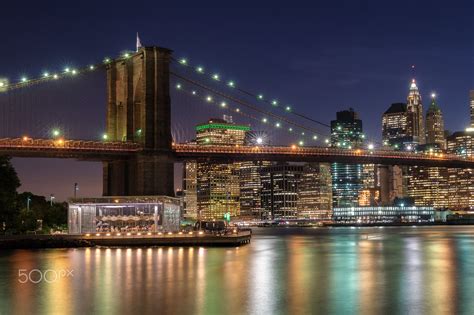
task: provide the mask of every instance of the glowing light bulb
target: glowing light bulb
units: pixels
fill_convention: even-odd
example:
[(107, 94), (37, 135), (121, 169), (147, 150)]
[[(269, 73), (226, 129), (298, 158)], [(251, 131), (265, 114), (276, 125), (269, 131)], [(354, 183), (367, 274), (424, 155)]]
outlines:
[(317, 140), (318, 139), (317, 135), (314, 135), (313, 138), (313, 140)]
[(5, 83), (4, 82), (0, 82), (0, 87), (4, 87), (5, 85)]
[(275, 125), (275, 127), (279, 128), (281, 125), (278, 121)]
[(228, 84), (228, 86), (233, 87), (235, 86), (235, 83), (233, 81), (229, 81)]
[(102, 137), (103, 140), (107, 140), (108, 139), (108, 135), (107, 134), (103, 134)]
[(196, 71), (200, 73), (203, 73), (204, 72), (204, 68), (200, 66), (196, 68)]
[(294, 131), (292, 130), (294, 129), (290, 127), (288, 130), (290, 132)]
[(263, 143), (263, 139), (260, 137), (259, 136), (256, 140), (257, 144), (262, 144)]
[(196, 95), (197, 94), (196, 91), (192, 91), (192, 95)]
[(53, 136), (57, 137), (58, 136), (60, 135), (60, 131), (58, 129), (54, 129), (52, 132)]
[(27, 82), (27, 78), (26, 77), (22, 77), (21, 80), (21, 82)]
[(177, 89), (181, 89), (181, 84), (178, 83), (176, 86)]
[(207, 96), (206, 99), (209, 103), (210, 102), (212, 101), (212, 97), (211, 96)]
[(278, 103), (276, 100), (273, 100), (271, 104), (275, 106), (279, 104)]
[(130, 54), (129, 53), (125, 53), (124, 56), (125, 58), (129, 58), (130, 56)]
[(240, 109), (238, 108), (234, 111), (239, 112), (240, 112)]
[(305, 145), (304, 144), (304, 142), (303, 141), (299, 141), (298, 145), (299, 144), (301, 146)]
[(68, 73), (69, 71), (70, 73), (70, 68), (66, 67), (64, 70), (64, 72)]
[(89, 68), (90, 70), (94, 70), (95, 69), (94, 65), (90, 65)]
[(74, 69), (70, 72), (74, 75), (77, 74), (77, 70)]
[(220, 78), (218, 74), (215, 74), (211, 77), (215, 80), (219, 80), (219, 78)]
[(431, 96), (434, 100), (436, 97), (436, 93), (432, 93)]
[(263, 118), (262, 121), (264, 123), (268, 122), (267, 121), (267, 118)]
[(107, 63), (111, 62), (111, 59), (110, 58), (106, 58), (105, 57), (104, 62)]
[(227, 106), (226, 102), (221, 102), (221, 107), (226, 107)]
[(184, 58), (182, 58), (179, 62), (184, 65), (188, 64), (187, 63), (187, 60)]
[(286, 111), (290, 111), (291, 109), (291, 107), (290, 106), (286, 106), (285, 110), (286, 108)]
[(58, 77), (57, 73), (56, 75), (55, 73), (53, 76), (54, 79), (57, 79)]
[(261, 94), (256, 97), (261, 100), (263, 99), (263, 95)]
[(49, 75), (49, 73), (48, 72), (44, 72), (43, 75), (43, 77), (48, 77)]
[(368, 149), (371, 150), (375, 149), (374, 148), (374, 143), (373, 145), (372, 143), (368, 145)]

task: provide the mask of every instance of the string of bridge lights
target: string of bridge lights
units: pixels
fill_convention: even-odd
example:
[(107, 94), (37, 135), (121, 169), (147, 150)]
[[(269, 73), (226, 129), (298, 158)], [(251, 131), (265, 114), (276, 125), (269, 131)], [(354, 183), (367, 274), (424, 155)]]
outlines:
[[(229, 87), (254, 98), (261, 102), (265, 103), (272, 106), (274, 108), (279, 109), (286, 112), (320, 125), (326, 127), (330, 128), (330, 125), (324, 123), (307, 116), (299, 113), (293, 110), (292, 106), (288, 105), (281, 105), (277, 98), (273, 98), (268, 99), (261, 93), (257, 94), (237, 86), (234, 80), (230, 80), (224, 81), (220, 74), (216, 73), (210, 73), (210, 78), (217, 82), (225, 83)], [(199, 65), (193, 67), (186, 58), (182, 58), (178, 60), (174, 59), (171, 60), (177, 61), (180, 65), (194, 69), (196, 73), (203, 75), (207, 74), (204, 67)]]
[[(177, 82), (175, 86), (176, 90), (187, 94), (200, 99), (206, 103), (218, 105), (222, 110), (228, 110), (261, 123), (271, 125), (275, 128), (280, 130), (284, 130), (283, 125), (280, 121), (271, 121), (268, 117), (259, 118), (255, 116), (242, 111), (239, 107), (233, 106), (228, 101), (224, 100), (218, 100), (214, 95), (208, 94), (202, 94), (195, 89), (189, 89), (182, 83)], [(294, 125), (287, 128), (287, 132), (294, 135), (298, 129), (304, 129), (300, 134), (305, 140), (309, 136), (305, 131), (309, 131), (300, 126), (295, 127)], [(297, 145), (302, 146), (306, 144), (304, 140), (299, 140)], [(315, 141), (319, 139), (317, 135), (314, 135), (310, 138)], [(329, 139), (325, 139), (325, 143), (328, 144), (330, 143)], [(288, 125), (292, 125), (291, 123)]]
[[(216, 82), (223, 83), (229, 88), (234, 89), (242, 93), (252, 97), (261, 102), (283, 111), (325, 127), (331, 128), (331, 126), (322, 122), (318, 121), (307, 116), (294, 111), (290, 105), (281, 105), (277, 98), (267, 98), (261, 93), (257, 94), (237, 86), (235, 80), (224, 80), (222, 76), (218, 73), (207, 73), (204, 66), (199, 65), (195, 66), (191, 65), (191, 64), (187, 58), (176, 59), (172, 58), (172, 60), (176, 62), (180, 65), (189, 68), (194, 69), (195, 72), (201, 75), (208, 75), (209, 78)], [(343, 142), (337, 144), (337, 145), (347, 148), (351, 149), (351, 146)], [(377, 141), (371, 141), (368, 145), (369, 147), (373, 147), (374, 143), (381, 144)], [(324, 143), (329, 144), (330, 140), (326, 138)], [(365, 135), (363, 133), (361, 138), (366, 139)]]
[(81, 74), (94, 71), (103, 67), (115, 60), (128, 59), (131, 55), (131, 53), (127, 52), (114, 59), (108, 57), (104, 58), (102, 62), (91, 64), (90, 65), (77, 68), (68, 66), (59, 71), (44, 71), (41, 75), (31, 78), (26, 75), (21, 76), (16, 82), (11, 83), (8, 79), (4, 79), (0, 78), (0, 92), (11, 90), (49, 81), (53, 81), (65, 78), (75, 77)]

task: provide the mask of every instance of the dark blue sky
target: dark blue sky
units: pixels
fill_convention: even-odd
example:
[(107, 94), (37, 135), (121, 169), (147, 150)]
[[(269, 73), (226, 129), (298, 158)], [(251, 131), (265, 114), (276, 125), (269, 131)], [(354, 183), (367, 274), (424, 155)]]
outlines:
[[(134, 47), (137, 30), (144, 45), (157, 45), (173, 48), (177, 57), (185, 56), (194, 62), (204, 64), (223, 74), (227, 74), (237, 79), (240, 84), (255, 91), (263, 91), (291, 104), (301, 112), (325, 122), (334, 118), (336, 110), (352, 107), (359, 112), (368, 134), (380, 138), (381, 115), (391, 103), (405, 100), (411, 78), (415, 75), (422, 95), (426, 100), (431, 91), (436, 91), (445, 117), (446, 127), (451, 130), (464, 129), (468, 123), (468, 91), (474, 87), (474, 5), (472, 1), (413, 1), (313, 1), (308, 5), (278, 1), (255, 7), (237, 7), (241, 2), (221, 2), (215, 5), (201, 2), (176, 1), (176, 6), (162, 5), (159, 1), (125, 2), (116, 1), (76, 2), (29, 1), (3, 4), (0, 13), (0, 28), (2, 32), (0, 56), (0, 76), (16, 78), (24, 73), (35, 74), (50, 66), (69, 64), (84, 65)], [(41, 194), (55, 193), (60, 198), (70, 196), (73, 182), (80, 182), (83, 195), (100, 195), (101, 168), (100, 164), (53, 160), (15, 160), (25, 189)], [(102, 101), (102, 95), (94, 100)], [(410, 68), (416, 64), (415, 72)]]

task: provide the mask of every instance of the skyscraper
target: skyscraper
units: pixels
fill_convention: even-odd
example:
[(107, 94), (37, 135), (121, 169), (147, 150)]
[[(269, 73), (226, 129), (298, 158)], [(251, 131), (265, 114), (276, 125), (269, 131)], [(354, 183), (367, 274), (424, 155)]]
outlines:
[[(198, 162), (196, 171), (197, 201), (198, 218), (205, 219), (222, 219), (225, 213), (230, 212), (232, 217), (240, 215), (240, 199), (239, 163), (232, 163)], [(211, 119), (206, 123), (196, 126), (196, 140), (198, 145), (243, 145), (246, 134), (250, 129), (249, 126), (233, 124), (230, 118), (226, 120), (220, 119)]]
[(183, 180), (184, 202), (184, 211), (183, 215), (184, 219), (193, 220), (197, 220), (197, 163), (194, 161), (188, 161), (184, 164), (183, 171)]
[(474, 90), (470, 90), (470, 123), (471, 127), (473, 127), (474, 129)]
[[(448, 168), (448, 174), (449, 192), (448, 205), (450, 208), (460, 210), (470, 210), (474, 209), (474, 170), (470, 169), (462, 169)], [(466, 157), (470, 157), (474, 156), (474, 129), (468, 127), (465, 131), (456, 132), (447, 138), (447, 152), (450, 153)]]
[(414, 78), (412, 81), (407, 99), (408, 125), (408, 135), (414, 136), (413, 137), (414, 142), (421, 144), (425, 144), (425, 135), (423, 119), (423, 114), (422, 99), (417, 86)]
[(261, 203), (261, 176), (260, 172), (262, 168), (271, 165), (273, 162), (265, 161), (247, 161), (239, 163), (240, 196), (240, 218), (245, 219), (264, 219), (264, 209)]
[(297, 205), (299, 218), (323, 220), (331, 219), (332, 215), (332, 197), (331, 178), (330, 165), (325, 163), (309, 163), (304, 165), (298, 187), (298, 198)]
[(261, 181), (262, 185), (261, 196), (261, 201), (262, 207), (265, 211), (264, 218), (271, 219), (298, 219), (298, 213), (297, 203), (298, 199), (298, 187), (301, 175), (304, 167), (300, 165), (291, 165), (287, 163), (281, 163), (279, 164), (261, 168)]
[(385, 112), (382, 117), (382, 138), (384, 145), (387, 145), (395, 147), (402, 148), (406, 144), (413, 144), (413, 136), (409, 135), (408, 126), (408, 118), (407, 105), (404, 103), (393, 103)]
[(431, 102), (428, 108), (426, 116), (426, 142), (429, 144), (438, 144), (441, 149), (446, 149), (446, 143), (444, 127), (444, 122), (442, 112), (436, 101), (436, 95), (433, 93), (431, 96)]
[[(331, 169), (333, 196), (333, 207), (353, 207), (358, 205), (359, 196), (359, 192), (363, 186), (362, 177), (363, 166), (360, 164), (331, 163)], [(331, 121), (331, 146), (343, 149), (352, 149), (362, 147), (364, 136), (362, 132), (362, 122), (358, 117), (357, 113), (351, 108), (349, 110), (341, 111), (336, 113), (336, 120)]]

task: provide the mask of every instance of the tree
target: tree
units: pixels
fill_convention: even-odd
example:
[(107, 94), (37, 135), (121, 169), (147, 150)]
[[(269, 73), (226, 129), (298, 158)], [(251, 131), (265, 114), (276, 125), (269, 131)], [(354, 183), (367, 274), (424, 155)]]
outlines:
[(16, 172), (11, 163), (11, 158), (4, 156), (0, 156), (0, 231), (8, 229), (14, 228), (16, 223), (15, 224), (18, 214), (18, 210), (16, 201), (17, 199), (17, 190), (21, 184)]

